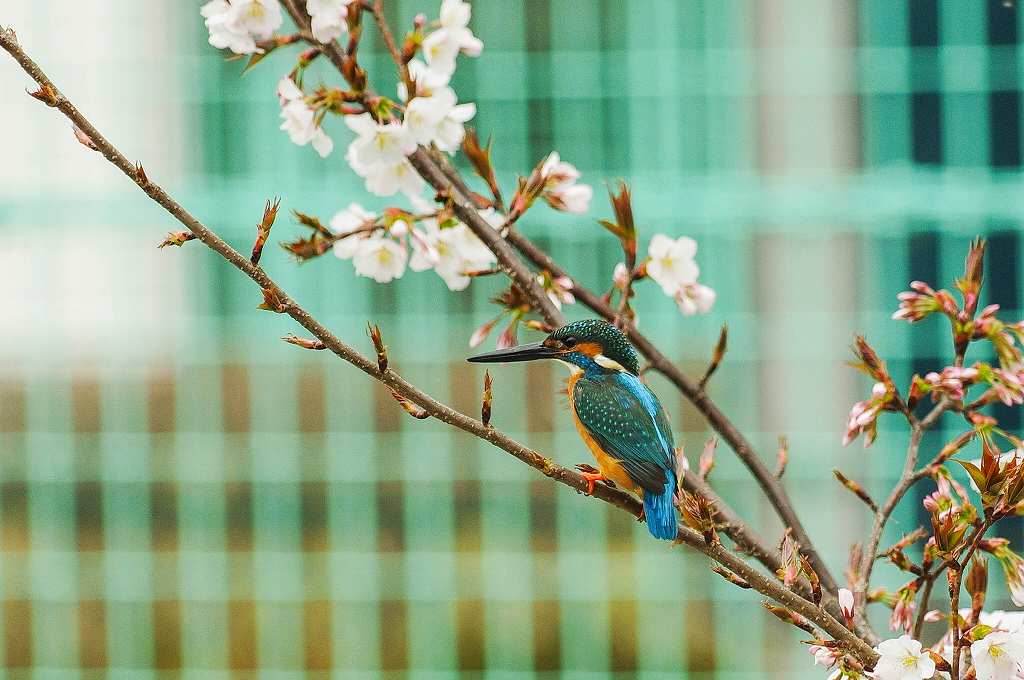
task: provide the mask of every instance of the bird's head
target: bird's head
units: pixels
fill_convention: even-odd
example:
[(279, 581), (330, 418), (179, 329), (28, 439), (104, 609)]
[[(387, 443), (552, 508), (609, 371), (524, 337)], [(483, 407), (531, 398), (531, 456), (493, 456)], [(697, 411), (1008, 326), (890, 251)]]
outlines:
[(624, 371), (639, 375), (639, 362), (636, 352), (621, 331), (607, 321), (592, 319), (574, 322), (556, 329), (543, 341), (495, 351), (468, 358), (469, 362), (486, 363), (526, 361), (542, 359), (557, 359), (586, 370)]

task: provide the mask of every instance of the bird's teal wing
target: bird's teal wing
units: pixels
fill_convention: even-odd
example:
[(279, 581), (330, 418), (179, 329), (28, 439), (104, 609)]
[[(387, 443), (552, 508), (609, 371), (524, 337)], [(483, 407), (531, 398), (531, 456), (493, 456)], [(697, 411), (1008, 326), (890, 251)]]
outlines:
[(619, 461), (628, 475), (642, 488), (653, 493), (662, 493), (666, 483), (666, 471), (674, 471), (674, 443), (667, 416), (657, 399), (638, 378), (625, 372), (596, 379), (583, 377), (575, 382), (572, 398), (576, 414), (583, 426), (608, 454)]

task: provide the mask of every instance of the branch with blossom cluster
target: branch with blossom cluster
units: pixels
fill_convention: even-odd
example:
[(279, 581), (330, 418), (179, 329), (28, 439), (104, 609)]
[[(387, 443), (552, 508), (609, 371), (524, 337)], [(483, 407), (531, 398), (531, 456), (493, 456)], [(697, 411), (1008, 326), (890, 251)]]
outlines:
[[(411, 271), (433, 270), (453, 292), (467, 288), (476, 277), (502, 274), (511, 284), (495, 301), (500, 313), (473, 333), (469, 344), (481, 344), (502, 319), (509, 319), (498, 346), (514, 345), (521, 326), (544, 331), (563, 324), (562, 305), (579, 303), (621, 327), (653, 369), (665, 375), (702, 414), (751, 471), (786, 527), (777, 549), (758, 535), (710, 486), (716, 439), (708, 442), (695, 473), (680, 449), (677, 454), (679, 525), (677, 541), (696, 548), (717, 563), (716, 572), (739, 587), (754, 589), (772, 600), (765, 607), (776, 617), (809, 633), (815, 662), (833, 667), (832, 677), (927, 678), (944, 671), (954, 678), (1009, 678), (1024, 660), (1024, 630), (1014, 613), (984, 612), (988, 555), (1000, 562), (1016, 604), (1024, 603), (1024, 562), (1004, 540), (984, 536), (999, 519), (1024, 512), (1024, 456), (1020, 442), (979, 410), (994, 401), (1019, 405), (1024, 399), (1024, 373), (1017, 344), (1024, 326), (1000, 320), (993, 305), (978, 313), (984, 243), (973, 244), (964, 277), (956, 282), (963, 302), (915, 281), (894, 316), (915, 322), (937, 313), (951, 321), (955, 359), (951, 366), (912, 379), (904, 399), (883, 361), (863, 338), (856, 339), (858, 366), (874, 380), (871, 396), (853, 407), (844, 443), (863, 435), (867, 446), (877, 437), (877, 421), (886, 411), (902, 414), (911, 429), (903, 475), (881, 505), (839, 470), (835, 476), (875, 514), (871, 534), (852, 560), (848, 588), (839, 588), (800, 522), (781, 482), (789, 451), (782, 439), (774, 475), (706, 393), (707, 382), (727, 351), (724, 327), (707, 373), (697, 382), (682, 373), (641, 333), (631, 303), (639, 280), (650, 279), (687, 314), (709, 311), (715, 292), (698, 281), (697, 244), (687, 237), (652, 236), (642, 261), (629, 188), (623, 183), (610, 192), (614, 219), (599, 221), (622, 245), (623, 261), (610, 273), (608, 291), (600, 295), (583, 286), (519, 230), (522, 219), (540, 198), (555, 210), (585, 214), (593, 194), (576, 169), (553, 151), (518, 182), (507, 207), (486, 146), (464, 124), (475, 116), (475, 105), (459, 102), (449, 83), (460, 56), (479, 56), (484, 44), (470, 31), (471, 6), (460, 0), (444, 0), (436, 22), (419, 14), (400, 45), (393, 37), (380, 0), (283, 0), (298, 32), (279, 36), (283, 6), (276, 0), (212, 0), (201, 8), (213, 46), (249, 56), (249, 69), (270, 52), (298, 43), (308, 45), (277, 86), (283, 129), (296, 145), (311, 145), (323, 158), (333, 153), (334, 141), (324, 125), (329, 116), (340, 116), (354, 135), (344, 158), (373, 195), (403, 194), (408, 204), (372, 212), (353, 202), (323, 224), (316, 216), (293, 212), (311, 234), (283, 246), (301, 261), (332, 252), (362, 275), (386, 284)], [(486, 375), (481, 420), (468, 417), (433, 399), (394, 372), (378, 328), (370, 328), (377, 361), (366, 358), (325, 329), (271, 280), (258, 263), (280, 203), (268, 201), (249, 260), (196, 220), (97, 132), (21, 49), (12, 30), (0, 30), (0, 43), (39, 85), (34, 96), (71, 119), (77, 140), (110, 160), (188, 229), (170, 234), (162, 246), (200, 240), (256, 282), (263, 294), (261, 308), (289, 315), (315, 337), (285, 340), (306, 349), (328, 349), (389, 388), (400, 406), (416, 418), (433, 417), (484, 439), (552, 478), (639, 516), (641, 507), (630, 494), (591, 482), (499, 432), (492, 424), (491, 379)], [(924, 478), (933, 478), (937, 489), (924, 501), (933, 523), (879, 553), (885, 523), (908, 490)], [(377, 95), (357, 58), (366, 15), (372, 18), (397, 68), (397, 100)], [(922, 467), (916, 465), (924, 432), (950, 411), (962, 415), (969, 427)], [(872, 567), (883, 558), (914, 577), (894, 593), (870, 589)], [(304, 72), (320, 56), (336, 67), (346, 87), (306, 87)], [(881, 643), (866, 619), (870, 602), (892, 607), (891, 628), (907, 634)], [(461, 149), (490, 196), (474, 192), (449, 159)], [(998, 361), (964, 366), (969, 344), (988, 340)], [(928, 610), (928, 599), (942, 574), (949, 585), (950, 611)], [(924, 622), (947, 621), (947, 635), (927, 649), (920, 642)], [(950, 473), (953, 463), (966, 471), (979, 502)], [(977, 439), (982, 456), (974, 462), (954, 457)], [(924, 539), (923, 559), (915, 563), (905, 550)], [(957, 606), (963, 586), (971, 597), (971, 609)], [(934, 403), (924, 416), (916, 415), (926, 396)], [(426, 185), (433, 191), (432, 201), (421, 196)], [(718, 534), (733, 541), (730, 550)]]

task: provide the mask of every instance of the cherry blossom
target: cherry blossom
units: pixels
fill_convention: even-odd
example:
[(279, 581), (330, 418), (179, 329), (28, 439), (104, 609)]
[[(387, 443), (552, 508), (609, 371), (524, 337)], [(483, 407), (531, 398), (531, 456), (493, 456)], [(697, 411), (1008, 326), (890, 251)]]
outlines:
[[(452, 225), (439, 225), (436, 219), (423, 220), (423, 230), (418, 238), (413, 240), (413, 256), (409, 267), (415, 271), (422, 271), (433, 269), (445, 282), (449, 289), (454, 291), (463, 290), (469, 285), (472, 277), (466, 276), (467, 272), (488, 268), (496, 261), (495, 256), (466, 225), (459, 223)], [(491, 223), (502, 217), (492, 210), (480, 213)]]
[(428, 35), (423, 42), (423, 51), (426, 62), (435, 72), (451, 75), (455, 69), (457, 56), (460, 52), (474, 58), (482, 52), (483, 44), (471, 31), (468, 27), (471, 15), (471, 8), (469, 3), (459, 0), (443, 0), (440, 11), (439, 28)]
[(401, 277), (405, 270), (408, 259), (407, 250), (390, 238), (375, 236), (360, 241), (357, 249), (352, 258), (356, 273), (361, 276), (372, 278), (379, 283), (386, 283)]
[(464, 123), (476, 115), (476, 104), (457, 104), (457, 98), (452, 88), (442, 87), (427, 96), (416, 96), (407, 107), (405, 117), (405, 124), (409, 133), (417, 143), (427, 145), (434, 143), (439, 148), (450, 153), (457, 151), (465, 135)]
[(571, 278), (567, 276), (553, 277), (545, 271), (537, 275), (536, 279), (556, 308), (561, 309), (563, 303), (568, 304), (575, 304), (575, 297), (571, 291), (573, 287), (573, 282)]
[(1024, 559), (1019, 555), (1009, 548), (1008, 542), (1000, 541), (992, 554), (1000, 563), (1013, 603), (1018, 606), (1024, 606)]
[(829, 669), (836, 664), (840, 656), (835, 649), (819, 645), (811, 645), (808, 650), (814, 658), (815, 665), (821, 665)]
[(899, 638), (886, 640), (882, 642), (875, 648), (880, 657), (874, 668), (873, 675), (878, 680), (926, 680), (934, 676), (936, 668), (935, 663), (919, 641), (913, 639), (908, 635), (904, 635)]
[(347, 29), (346, 17), (347, 13), (347, 5), (353, 0), (307, 0), (306, 8), (311, 18), (311, 28), (314, 38), (323, 43), (327, 43), (341, 36)]
[(621, 290), (624, 290), (629, 280), (629, 271), (625, 264), (621, 262), (615, 265), (613, 272), (613, 283), (615, 287)]
[(854, 614), (854, 596), (851, 590), (844, 588), (840, 588), (838, 591), (838, 601), (841, 613), (848, 624), (852, 622)]
[(278, 0), (233, 0), (230, 4), (230, 8), (227, 21), (230, 29), (237, 33), (248, 33), (256, 40), (267, 40), (281, 25), (283, 20)]
[(865, 449), (871, 446), (877, 435), (877, 418), (893, 396), (884, 382), (878, 382), (873, 385), (871, 398), (854, 404), (849, 415), (847, 429), (843, 439), (843, 445), (846, 446), (862, 433), (865, 433), (864, 444)]
[(994, 630), (971, 644), (971, 654), (978, 680), (1008, 680), (1015, 677), (1021, 669), (1021, 665), (1024, 661), (1024, 633), (1001, 630)]
[(364, 166), (376, 164), (390, 164), (399, 162), (416, 149), (416, 141), (406, 126), (401, 122), (393, 121), (382, 123), (375, 121), (369, 113), (345, 116), (346, 125), (358, 136), (349, 146), (355, 161)]
[(282, 108), (281, 112), (282, 124), (279, 128), (287, 132), (293, 143), (302, 146), (311, 143), (313, 147), (321, 157), (325, 157), (333, 151), (333, 141), (322, 129), (317, 121), (315, 112), (306, 102), (303, 94), (294, 81), (287, 77), (279, 81), (277, 91)]
[(209, 32), (209, 44), (218, 49), (228, 49), (237, 54), (247, 54), (259, 51), (250, 32), (238, 28), (232, 21), (232, 6), (225, 0), (212, 0), (202, 6), (200, 13), (204, 17), (206, 26)]
[(377, 196), (390, 196), (400, 191), (408, 196), (418, 195), (424, 186), (423, 181), (409, 162), (404, 159), (394, 163), (380, 163), (364, 166), (354, 161), (350, 152), (346, 158), (352, 168), (357, 174), (365, 179), (366, 189)]
[(593, 190), (590, 186), (576, 183), (580, 176), (578, 169), (573, 165), (562, 160), (557, 152), (551, 152), (541, 166), (540, 173), (544, 182), (543, 197), (553, 209), (580, 214), (589, 211), (589, 204), (593, 196)]
[(647, 274), (662, 287), (666, 295), (674, 297), (683, 285), (696, 283), (700, 270), (694, 260), (698, 246), (693, 239), (684, 236), (674, 240), (662, 234), (656, 234), (651, 239), (648, 250), (649, 260), (646, 265)]
[(493, 329), (496, 324), (504, 315), (502, 314), (486, 322), (476, 329), (471, 336), (468, 344), (470, 348), (474, 348), (480, 345), (487, 337)]
[(684, 315), (689, 316), (710, 311), (716, 299), (717, 295), (713, 289), (698, 283), (691, 283), (682, 286), (676, 294), (675, 299), (680, 310)]
[[(353, 202), (345, 209), (336, 213), (329, 223), (333, 231), (340, 236), (347, 235), (376, 220), (377, 215), (366, 210), (358, 203)], [(336, 256), (342, 259), (350, 259), (355, 255), (360, 245), (360, 239), (353, 237), (337, 239), (333, 245), (333, 251)]]
[(916, 604), (915, 600), (917, 588), (915, 582), (911, 582), (908, 586), (905, 586), (898, 591), (892, 614), (889, 623), (890, 630), (897, 631), (901, 628), (905, 631), (911, 631), (914, 622), (913, 619), (916, 608)]
[(593, 195), (592, 186), (580, 184), (575, 184), (544, 192), (544, 198), (553, 209), (576, 214), (585, 214), (589, 209), (589, 205)]
[[(419, 59), (413, 59), (408, 64), (409, 76), (416, 86), (416, 96), (429, 97), (437, 91), (448, 86), (452, 74), (436, 71)], [(400, 81), (397, 86), (398, 97), (403, 101), (408, 101), (408, 91), (405, 83)]]

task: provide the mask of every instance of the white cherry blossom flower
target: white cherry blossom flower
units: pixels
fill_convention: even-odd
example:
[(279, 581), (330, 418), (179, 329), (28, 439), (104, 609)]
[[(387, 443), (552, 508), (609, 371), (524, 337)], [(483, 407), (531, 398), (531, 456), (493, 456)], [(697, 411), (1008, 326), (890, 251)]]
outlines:
[(444, 87), (439, 89), (432, 94), (424, 96), (417, 95), (407, 106), (404, 118), (404, 122), (409, 132), (418, 144), (429, 145), (437, 135), (439, 125), (451, 111), (457, 101), (455, 93), (451, 88)]
[(440, 27), (428, 35), (423, 42), (424, 58), (431, 69), (450, 76), (455, 70), (456, 58), (460, 52), (469, 56), (478, 56), (482, 50), (483, 44), (471, 31), (468, 27), (472, 9), (469, 4), (460, 0), (443, 0), (440, 12)]
[[(422, 61), (418, 59), (412, 59), (408, 65), (409, 74), (416, 86), (416, 95), (429, 97), (437, 91), (448, 86), (452, 74), (437, 71), (429, 67)], [(406, 101), (408, 97), (408, 92), (404, 82), (400, 82), (397, 86), (398, 95), (402, 101)]]
[(355, 172), (365, 180), (366, 189), (377, 196), (390, 196), (400, 191), (409, 197), (418, 195), (422, 190), (424, 183), (410, 163), (404, 158), (396, 163), (378, 163), (367, 166), (362, 165), (355, 161), (351, 152), (346, 155), (346, 159)]
[(575, 184), (581, 174), (574, 165), (562, 160), (558, 152), (552, 151), (542, 164), (540, 170), (540, 175), (543, 181), (543, 196), (550, 206), (557, 210), (581, 214), (588, 211), (590, 202), (593, 196), (593, 189), (589, 185)]
[(649, 260), (646, 265), (647, 274), (660, 285), (666, 294), (674, 297), (683, 286), (695, 283), (699, 274), (699, 269), (694, 260), (698, 244), (692, 239), (684, 236), (674, 240), (662, 234), (656, 234), (651, 239), (648, 250)]
[(279, 128), (287, 132), (293, 143), (302, 146), (311, 143), (313, 147), (321, 157), (325, 157), (333, 151), (333, 142), (317, 123), (315, 113), (305, 101), (302, 91), (298, 87), (290, 78), (286, 77), (279, 81), (277, 91), (282, 106), (281, 115), (283, 122)]
[(408, 104), (405, 115), (405, 125), (417, 143), (425, 145), (433, 143), (443, 150), (453, 153), (460, 147), (465, 134), (464, 124), (476, 114), (476, 104), (457, 104), (457, 97), (451, 88), (441, 87), (428, 96), (417, 96)]
[(873, 674), (877, 680), (926, 680), (933, 677), (935, 673), (935, 664), (927, 651), (922, 649), (921, 643), (904, 634), (901, 638), (885, 640), (875, 648), (880, 655), (880, 660), (876, 663)]
[(375, 122), (369, 113), (345, 116), (346, 125), (356, 133), (357, 137), (349, 147), (355, 161), (364, 166), (375, 164), (391, 164), (399, 162), (416, 149), (416, 141), (404, 124), (396, 121), (381, 123)]
[[(352, 202), (348, 207), (334, 215), (329, 223), (332, 230), (339, 236), (350, 234), (368, 223), (377, 219), (377, 215), (366, 210), (358, 203)], [(341, 259), (348, 259), (354, 256), (361, 243), (362, 239), (355, 237), (337, 239), (333, 245), (334, 254)]]
[(613, 283), (619, 290), (624, 290), (629, 280), (630, 273), (624, 262), (618, 262), (613, 269)]
[(589, 209), (589, 205), (593, 195), (592, 186), (580, 184), (572, 184), (563, 187), (545, 192), (544, 197), (550, 206), (561, 211), (578, 214), (585, 214)]
[(236, 29), (235, 25), (230, 21), (232, 17), (232, 6), (225, 0), (212, 0), (202, 6), (200, 13), (204, 18), (204, 22), (209, 32), (209, 43), (217, 49), (228, 49), (237, 54), (248, 54), (258, 51), (254, 38), (248, 31)]
[(575, 183), (580, 178), (580, 173), (575, 166), (560, 159), (560, 154), (556, 151), (552, 151), (545, 160), (541, 168), (541, 174), (545, 179), (545, 186), (549, 189), (556, 189), (563, 186)]
[(452, 226), (441, 227), (435, 219), (423, 221), (423, 230), (420, 234), (420, 238), (413, 240), (413, 256), (409, 267), (415, 271), (423, 271), (432, 268), (445, 282), (449, 289), (455, 291), (464, 290), (471, 281), (471, 277), (466, 276), (466, 272), (489, 268), (495, 261), (495, 256), (466, 225), (459, 223)]
[(977, 675), (977, 680), (1009, 680), (1016, 677), (1024, 660), (1024, 633), (996, 630), (971, 644), (971, 655)]
[(465, 129), (464, 124), (474, 117), (476, 113), (476, 105), (472, 103), (456, 104), (441, 121), (438, 127), (434, 142), (437, 147), (443, 151), (453, 154), (460, 148), (465, 135)]
[(361, 276), (372, 278), (379, 283), (386, 283), (401, 277), (404, 273), (408, 258), (408, 254), (405, 248), (389, 238), (379, 237), (372, 237), (361, 240), (358, 248), (352, 258), (356, 273)]
[(811, 645), (808, 650), (814, 658), (814, 664), (830, 668), (835, 665), (839, 658), (839, 655), (835, 649), (818, 645)]
[(572, 279), (567, 276), (553, 277), (541, 273), (537, 275), (536, 280), (545, 291), (547, 296), (555, 306), (556, 308), (561, 309), (563, 303), (568, 304), (575, 304), (575, 296), (571, 291), (574, 285)]
[(247, 33), (257, 40), (267, 40), (281, 25), (283, 20), (278, 0), (233, 0), (230, 4), (230, 11), (228, 17), (228, 26), (237, 33)]
[(854, 614), (854, 596), (851, 590), (844, 588), (840, 588), (838, 591), (838, 602), (841, 613), (848, 624), (852, 622)]
[(712, 308), (717, 296), (716, 292), (709, 287), (698, 283), (690, 283), (682, 286), (675, 295), (676, 302), (681, 312), (687, 316), (706, 313)]
[(308, 0), (306, 8), (311, 17), (311, 28), (314, 38), (322, 43), (327, 43), (341, 36), (347, 29), (346, 17), (347, 13), (347, 6), (352, 0)]
[(411, 226), (408, 220), (403, 218), (398, 218), (393, 221), (388, 229), (388, 231), (392, 236), (400, 238), (407, 236), (411, 230)]

